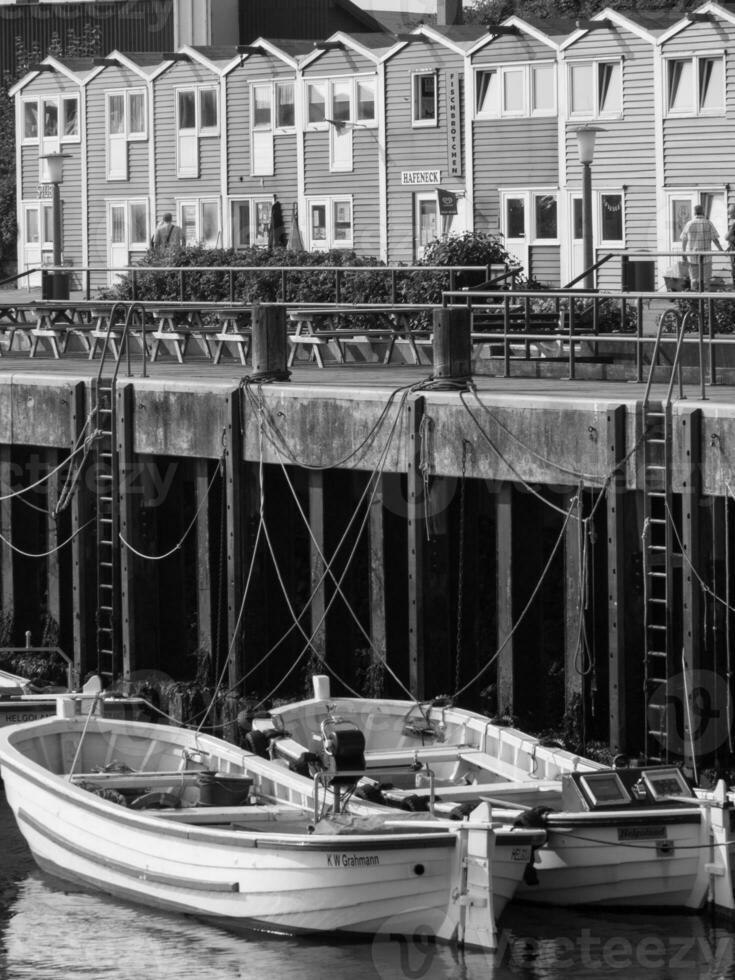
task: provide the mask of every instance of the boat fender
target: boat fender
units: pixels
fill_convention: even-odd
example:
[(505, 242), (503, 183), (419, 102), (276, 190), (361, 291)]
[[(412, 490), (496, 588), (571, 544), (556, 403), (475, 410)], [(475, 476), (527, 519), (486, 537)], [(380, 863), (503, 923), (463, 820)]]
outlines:
[(263, 758), (268, 758), (268, 738), (264, 732), (257, 730), (252, 730), (245, 735), (244, 740), (245, 748), (254, 754)]
[(319, 754), (312, 752), (303, 752), (298, 759), (291, 761), (288, 766), (289, 770), (299, 775), (307, 777), (313, 776), (315, 771), (322, 769), (321, 760)]
[(624, 753), (618, 753), (613, 757), (612, 764), (613, 768), (619, 769), (620, 768), (628, 768), (630, 764), (628, 756)]
[(429, 812), (429, 800), (425, 797), (417, 795), (412, 795), (403, 799), (401, 803), (401, 809), (410, 812)]
[(134, 799), (130, 804), (130, 808), (138, 810), (145, 809), (178, 809), (181, 805), (181, 801), (180, 797), (172, 793), (159, 791), (153, 791), (142, 795)]
[(449, 819), (454, 820), (462, 820), (468, 817), (478, 804), (473, 800), (471, 801), (467, 801), (456, 806), (449, 812)]
[(521, 812), (517, 818), (513, 822), (513, 827), (524, 828), (545, 828), (547, 823), (547, 814), (553, 811), (551, 807), (541, 805)]
[(529, 886), (537, 886), (539, 883), (538, 875), (535, 868), (532, 860), (525, 865), (523, 876), (523, 883)]

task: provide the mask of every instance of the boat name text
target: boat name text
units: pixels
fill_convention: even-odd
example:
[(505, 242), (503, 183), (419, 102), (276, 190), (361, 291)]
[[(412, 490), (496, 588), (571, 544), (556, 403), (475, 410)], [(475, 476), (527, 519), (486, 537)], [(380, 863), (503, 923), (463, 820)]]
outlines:
[(618, 841), (624, 841), (647, 840), (666, 840), (667, 834), (665, 825), (656, 825), (654, 826), (642, 826), (622, 827), (618, 828)]
[(327, 866), (333, 868), (357, 868), (377, 866), (381, 863), (378, 855), (359, 855), (342, 853), (340, 854), (327, 854)]

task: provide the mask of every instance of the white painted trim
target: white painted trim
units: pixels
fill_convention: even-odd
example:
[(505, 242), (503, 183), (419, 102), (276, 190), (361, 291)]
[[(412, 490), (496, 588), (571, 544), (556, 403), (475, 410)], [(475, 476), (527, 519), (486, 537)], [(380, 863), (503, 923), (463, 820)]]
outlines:
[(664, 105), (663, 76), (664, 78), (662, 49), (658, 46), (654, 51), (653, 59), (654, 129), (655, 176), (656, 188), (656, 245), (657, 251), (664, 251), (666, 247), (666, 221), (665, 164), (663, 130), (664, 120)]
[(474, 109), (475, 100), (474, 85), (474, 69), (471, 59), (468, 55), (464, 60), (464, 120), (465, 142), (464, 148), (465, 162), (464, 172), (465, 196), (465, 225), (468, 232), (474, 232), (475, 227), (474, 202)]
[(410, 32), (424, 37), (428, 40), (438, 43), (464, 58), (468, 49), (464, 46), (452, 41), (436, 29), (428, 25), (421, 25), (414, 30)]
[[(656, 44), (656, 38), (653, 34), (622, 14), (608, 7), (589, 18), (592, 21), (609, 20), (617, 26), (628, 31), (643, 40), (653, 45)], [(578, 29), (562, 43), (561, 48), (566, 50), (580, 39), (590, 33), (588, 29)]]
[(386, 135), (386, 116), (385, 63), (381, 62), (378, 66), (378, 79), (376, 97), (376, 107), (378, 119), (378, 128), (377, 132), (378, 146), (379, 237), (379, 256), (382, 261), (388, 262), (388, 228), (387, 173), (388, 159)]
[(23, 218), (22, 193), (22, 148), (20, 136), (22, 123), (22, 101), (19, 96), (20, 90), (16, 85), (15, 110), (16, 134), (15, 144), (16, 158), (16, 220), (19, 233), (17, 237), (17, 254), (16, 258), (17, 268), (19, 272), (24, 269), (23, 260), (25, 233), (25, 229), (21, 223)]
[(80, 185), (81, 199), (81, 256), (82, 266), (89, 267), (89, 186), (87, 108), (88, 89), (84, 88), (80, 91), (79, 108), (79, 124), (81, 140), (80, 145)]
[(227, 103), (227, 82), (224, 73), (220, 77), (220, 90), (219, 109), (221, 117), (220, 130), (220, 198), (222, 202), (221, 219), (222, 247), (225, 248), (232, 244), (231, 222), (230, 218), (231, 208), (224, 206), (224, 202), (228, 201), (228, 153), (229, 133)]
[(302, 70), (298, 69), (294, 81), (295, 107), (297, 171), (297, 209), (300, 232), (305, 249), (306, 245), (304, 233), (306, 218), (305, 191), (305, 150), (306, 128), (306, 109), (305, 105), (306, 91), (306, 81)]

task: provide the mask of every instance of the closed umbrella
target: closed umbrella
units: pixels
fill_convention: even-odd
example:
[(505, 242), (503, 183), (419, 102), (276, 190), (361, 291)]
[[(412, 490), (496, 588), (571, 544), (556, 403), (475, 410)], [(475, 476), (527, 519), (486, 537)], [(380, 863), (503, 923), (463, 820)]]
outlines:
[(292, 204), (292, 216), (291, 227), (287, 245), (287, 249), (294, 251), (304, 251), (304, 246), (298, 223), (298, 211), (296, 203)]

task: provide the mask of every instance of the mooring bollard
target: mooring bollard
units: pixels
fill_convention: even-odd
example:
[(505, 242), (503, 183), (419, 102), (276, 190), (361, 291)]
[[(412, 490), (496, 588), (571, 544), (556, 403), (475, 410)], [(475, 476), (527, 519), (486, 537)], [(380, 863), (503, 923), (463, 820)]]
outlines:
[(454, 309), (442, 308), (434, 310), (432, 343), (433, 349), (433, 379), (455, 382), (466, 382), (471, 379), (472, 370), (471, 317), (469, 309)]
[(252, 369), (251, 380), (289, 381), (290, 375), (287, 366), (288, 345), (286, 311), (284, 307), (266, 306), (255, 304), (252, 310)]

